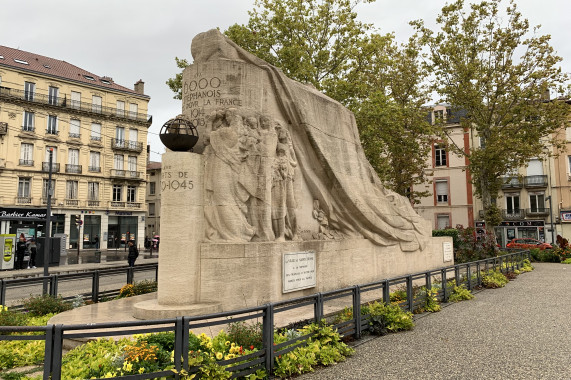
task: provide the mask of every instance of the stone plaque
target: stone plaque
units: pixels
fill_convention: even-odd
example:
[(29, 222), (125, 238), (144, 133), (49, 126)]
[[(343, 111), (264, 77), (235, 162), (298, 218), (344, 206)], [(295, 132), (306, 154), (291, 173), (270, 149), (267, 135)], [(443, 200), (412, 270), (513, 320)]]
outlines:
[(452, 243), (448, 242), (444, 242), (443, 245), (443, 261), (445, 262), (452, 261), (453, 259), (453, 247)]
[(286, 293), (303, 289), (311, 288), (316, 286), (316, 275), (315, 252), (299, 252), (295, 253), (285, 253), (283, 256), (283, 293)]

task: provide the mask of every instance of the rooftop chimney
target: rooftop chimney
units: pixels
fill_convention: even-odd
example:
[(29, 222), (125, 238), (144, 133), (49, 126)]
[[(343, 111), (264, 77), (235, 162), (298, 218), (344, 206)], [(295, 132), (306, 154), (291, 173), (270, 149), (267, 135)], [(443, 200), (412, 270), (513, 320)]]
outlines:
[(140, 79), (139, 81), (134, 84), (134, 91), (139, 94), (144, 95), (144, 82)]

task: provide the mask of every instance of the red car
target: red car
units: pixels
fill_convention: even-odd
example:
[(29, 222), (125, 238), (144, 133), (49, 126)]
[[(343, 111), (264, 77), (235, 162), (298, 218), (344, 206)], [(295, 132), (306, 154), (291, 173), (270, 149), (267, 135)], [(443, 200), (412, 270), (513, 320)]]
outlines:
[(505, 246), (508, 248), (514, 248), (525, 249), (538, 248), (541, 250), (552, 249), (552, 245), (548, 243), (542, 242), (538, 240), (530, 238), (517, 238), (512, 240)]

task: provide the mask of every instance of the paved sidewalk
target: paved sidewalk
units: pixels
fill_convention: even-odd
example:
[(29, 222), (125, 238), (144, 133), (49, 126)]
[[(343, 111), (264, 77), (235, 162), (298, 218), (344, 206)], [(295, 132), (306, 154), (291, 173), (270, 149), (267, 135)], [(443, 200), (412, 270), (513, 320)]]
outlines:
[(345, 362), (299, 377), (304, 380), (349, 379), (571, 379), (571, 265), (544, 263), (538, 263), (535, 271), (523, 274), (503, 288), (487, 290), (476, 293), (473, 300), (450, 305), (439, 312), (417, 319), (415, 329), (370, 340), (356, 347), (356, 353)]

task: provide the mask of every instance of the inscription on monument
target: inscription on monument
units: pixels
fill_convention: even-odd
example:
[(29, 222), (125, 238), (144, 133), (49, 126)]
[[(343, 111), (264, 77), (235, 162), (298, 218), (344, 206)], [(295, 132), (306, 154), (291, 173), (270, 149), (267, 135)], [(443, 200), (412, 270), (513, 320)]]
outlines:
[(207, 77), (200, 73), (196, 73), (193, 80), (187, 83), (185, 82), (182, 89), (183, 95), (183, 113), (189, 115), (193, 124), (201, 127), (206, 125), (205, 114), (204, 107), (238, 107), (242, 106), (242, 100), (237, 98), (225, 96), (219, 87), (223, 84), (221, 79), (215, 76), (211, 77)]
[(194, 188), (193, 180), (191, 180), (188, 172), (184, 171), (171, 171), (162, 169), (161, 178), (161, 191), (170, 190), (175, 191), (180, 190), (190, 190)]
[(444, 242), (443, 245), (443, 261), (445, 262), (452, 261), (453, 259), (453, 248), (452, 243), (448, 242)]
[(316, 286), (315, 252), (298, 252), (296, 253), (285, 253), (283, 256), (283, 293), (286, 293), (303, 289), (311, 288)]

